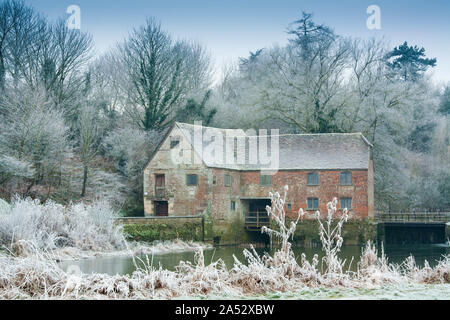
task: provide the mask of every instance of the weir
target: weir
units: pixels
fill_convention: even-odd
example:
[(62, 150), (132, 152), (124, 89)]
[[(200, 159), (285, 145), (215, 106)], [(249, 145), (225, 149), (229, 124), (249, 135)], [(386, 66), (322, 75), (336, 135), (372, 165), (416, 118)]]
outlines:
[(450, 237), (450, 212), (424, 212), (390, 213), (376, 213), (377, 225), (377, 240), (387, 244), (434, 244), (445, 243)]

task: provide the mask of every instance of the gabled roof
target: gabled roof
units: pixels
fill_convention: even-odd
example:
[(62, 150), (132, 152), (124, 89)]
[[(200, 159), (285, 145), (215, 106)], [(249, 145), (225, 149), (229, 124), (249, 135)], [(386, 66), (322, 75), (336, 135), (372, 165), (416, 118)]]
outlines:
[[(360, 133), (332, 133), (330, 134), (286, 134), (267, 136), (259, 136), (259, 139), (264, 138), (268, 138), (269, 153), (271, 153), (270, 147), (271, 143), (278, 140), (279, 144), (278, 151), (279, 157), (277, 162), (276, 169), (281, 170), (290, 170), (297, 169), (310, 170), (369, 169), (370, 151), (371, 143)], [(245, 148), (237, 151), (236, 157), (243, 156), (245, 159), (245, 163), (227, 163), (226, 158), (226, 147), (224, 147), (223, 157), (224, 161), (218, 163), (206, 155), (211, 152), (210, 144), (215, 142), (206, 141), (203, 137), (203, 143), (199, 144), (194, 143), (194, 132), (201, 132), (204, 138), (206, 133), (224, 138), (223, 145), (226, 146), (226, 136), (236, 136), (236, 130), (232, 129), (223, 129), (186, 124), (177, 122), (175, 125), (179, 128), (188, 141), (193, 147), (197, 154), (201, 156), (205, 165), (209, 167), (223, 168), (237, 170), (269, 170), (274, 168), (270, 165), (263, 165), (259, 163), (250, 163), (249, 158), (249, 145), (250, 141), (258, 141), (255, 135), (248, 135), (243, 132), (237, 135), (245, 140)]]

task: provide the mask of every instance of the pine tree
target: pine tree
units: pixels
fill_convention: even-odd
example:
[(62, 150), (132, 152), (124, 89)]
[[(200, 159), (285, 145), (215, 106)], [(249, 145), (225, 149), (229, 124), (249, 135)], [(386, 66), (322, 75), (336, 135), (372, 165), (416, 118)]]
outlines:
[(425, 49), (414, 46), (408, 46), (406, 40), (403, 44), (395, 48), (390, 52), (386, 55), (387, 65), (394, 73), (399, 75), (404, 81), (415, 81), (421, 78), (424, 72), (430, 67), (436, 67), (436, 58), (431, 59), (425, 58)]

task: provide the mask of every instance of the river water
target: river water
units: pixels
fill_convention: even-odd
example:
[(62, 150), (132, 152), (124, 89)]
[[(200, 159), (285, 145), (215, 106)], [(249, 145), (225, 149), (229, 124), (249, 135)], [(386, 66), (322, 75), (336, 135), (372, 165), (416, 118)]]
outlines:
[[(96, 273), (105, 273), (111, 275), (122, 274), (132, 274), (135, 269), (132, 257), (126, 256), (113, 256), (75, 261), (66, 261), (61, 263), (61, 267), (65, 270), (71, 265), (75, 265), (79, 267), (82, 272), (87, 274)], [(442, 255), (450, 253), (450, 246), (446, 245), (397, 245), (395, 246), (388, 246), (384, 248), (386, 254), (389, 262), (394, 263), (402, 263), (410, 254), (415, 257), (417, 265), (423, 266), (425, 259), (429, 262), (431, 266), (435, 265)], [(233, 254), (242, 262), (245, 261), (243, 254), (243, 248), (239, 247), (219, 247), (205, 250), (204, 255), (206, 264), (222, 259), (229, 269), (234, 264)], [(179, 252), (173, 253), (156, 254), (147, 258), (154, 267), (160, 267), (173, 271), (180, 261), (194, 261), (194, 252)], [(357, 266), (356, 264), (361, 254), (362, 247), (354, 246), (343, 246), (339, 256), (347, 261), (346, 267), (355, 272)], [(299, 261), (302, 252), (311, 261), (314, 254), (318, 254), (320, 259), (323, 255), (321, 247), (313, 248), (305, 248), (301, 247), (292, 249)], [(261, 256), (265, 251), (273, 255), (274, 249), (257, 248), (255, 249)], [(147, 257), (139, 257), (144, 260)]]

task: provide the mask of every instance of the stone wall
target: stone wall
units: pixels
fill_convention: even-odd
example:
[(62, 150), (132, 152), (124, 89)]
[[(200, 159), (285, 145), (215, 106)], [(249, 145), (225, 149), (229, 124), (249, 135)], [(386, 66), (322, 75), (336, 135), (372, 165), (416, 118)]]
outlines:
[(122, 224), (124, 228), (124, 232), (127, 238), (132, 241), (142, 241), (151, 242), (157, 240), (173, 240), (178, 239), (186, 241), (204, 241), (204, 221), (203, 217), (172, 217), (148, 218), (120, 218), (116, 219), (116, 223)]
[[(144, 210), (146, 216), (154, 216), (154, 201), (167, 201), (169, 216), (199, 215), (204, 212), (208, 205), (209, 200), (210, 189), (212, 181), (212, 170), (204, 166), (196, 153), (191, 150), (190, 145), (185, 140), (181, 139), (178, 147), (174, 149), (170, 149), (170, 144), (171, 138), (180, 137), (183, 135), (176, 127), (166, 138), (162, 143), (158, 151), (144, 170)], [(155, 176), (158, 174), (164, 174), (165, 178), (165, 191), (163, 195), (155, 195)], [(195, 173), (198, 177), (198, 186), (186, 186), (186, 175)]]
[[(251, 232), (245, 231), (243, 221), (239, 218), (232, 220), (221, 220), (208, 223), (207, 219), (202, 220), (202, 217), (170, 217), (166, 218), (118, 218), (116, 223), (120, 223), (124, 226), (124, 230), (130, 240), (142, 241), (169, 240), (179, 239), (187, 241), (204, 241), (218, 245), (233, 245), (255, 243), (262, 243), (267, 241), (267, 237), (259, 232)], [(369, 240), (376, 241), (377, 237), (377, 224), (368, 219), (359, 219), (357, 220), (349, 220), (343, 227), (343, 236), (345, 245), (363, 245)], [(294, 245), (310, 247), (320, 245), (320, 239), (318, 233), (318, 221), (311, 219), (307, 219), (299, 222), (292, 241)], [(271, 226), (276, 229), (276, 226)]]

